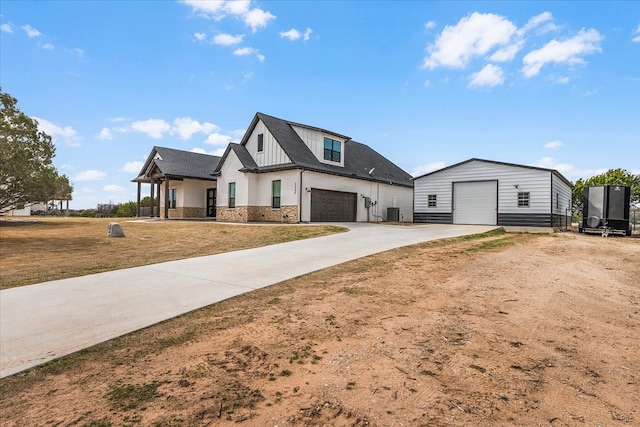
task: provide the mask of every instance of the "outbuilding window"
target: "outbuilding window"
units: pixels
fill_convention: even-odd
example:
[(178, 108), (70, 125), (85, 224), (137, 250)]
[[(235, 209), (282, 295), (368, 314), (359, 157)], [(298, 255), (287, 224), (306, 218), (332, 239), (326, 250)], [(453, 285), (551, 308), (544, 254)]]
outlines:
[(428, 207), (431, 208), (436, 208), (437, 206), (437, 195), (433, 194), (429, 194), (431, 195), (428, 195)]
[(235, 208), (236, 196), (236, 184), (235, 182), (231, 182), (230, 184), (229, 182), (229, 193), (228, 208), (233, 209), (231, 208)]
[(517, 205), (519, 207), (529, 207), (530, 205), (530, 193), (528, 192), (518, 192), (518, 196)]
[(273, 181), (272, 182), (272, 208), (277, 209), (281, 208), (281, 181), (279, 180), (275, 180)]

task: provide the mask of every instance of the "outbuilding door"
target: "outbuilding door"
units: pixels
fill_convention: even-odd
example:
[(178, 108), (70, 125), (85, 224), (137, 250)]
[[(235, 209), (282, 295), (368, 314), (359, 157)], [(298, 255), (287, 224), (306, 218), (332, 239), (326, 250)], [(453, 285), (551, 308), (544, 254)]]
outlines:
[(465, 182), (453, 183), (453, 224), (497, 225), (497, 204), (498, 200), (497, 195), (498, 188), (497, 181), (477, 181), (473, 182)]
[(311, 213), (310, 217), (312, 222), (356, 222), (356, 207), (357, 193), (351, 193), (316, 189), (312, 189), (311, 194)]

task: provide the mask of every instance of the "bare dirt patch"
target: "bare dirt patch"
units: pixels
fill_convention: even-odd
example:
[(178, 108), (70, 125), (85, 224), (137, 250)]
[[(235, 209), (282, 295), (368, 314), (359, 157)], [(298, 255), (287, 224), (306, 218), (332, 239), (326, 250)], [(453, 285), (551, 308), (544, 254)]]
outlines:
[(525, 425), (529, 426), (638, 425), (640, 419), (640, 240), (579, 235), (568, 233), (553, 236), (517, 234), (436, 242), (387, 252), (314, 273), (226, 301), (0, 381), (2, 425), (121, 426), (127, 425), (172, 426), (250, 425), (255, 426), (419, 426)]
[[(30, 218), (26, 219), (0, 219), (0, 258), (2, 265), (0, 272), (0, 289), (136, 266), (257, 247), (329, 234), (345, 230), (329, 226), (269, 225), (259, 226), (231, 225), (212, 222), (172, 221), (132, 222), (124, 218)], [(125, 238), (107, 238), (108, 222), (119, 222), (124, 228)]]

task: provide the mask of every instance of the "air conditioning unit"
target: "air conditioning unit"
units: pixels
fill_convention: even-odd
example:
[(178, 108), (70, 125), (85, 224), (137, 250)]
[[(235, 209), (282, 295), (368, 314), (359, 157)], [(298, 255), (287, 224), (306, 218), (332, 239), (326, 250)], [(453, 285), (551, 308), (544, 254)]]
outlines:
[(606, 186), (590, 186), (584, 188), (583, 199), (583, 217), (579, 224), (579, 232), (590, 233), (597, 233), (606, 236), (610, 234), (631, 235), (631, 225), (629, 219), (630, 197), (630, 187), (626, 186), (604, 185)]

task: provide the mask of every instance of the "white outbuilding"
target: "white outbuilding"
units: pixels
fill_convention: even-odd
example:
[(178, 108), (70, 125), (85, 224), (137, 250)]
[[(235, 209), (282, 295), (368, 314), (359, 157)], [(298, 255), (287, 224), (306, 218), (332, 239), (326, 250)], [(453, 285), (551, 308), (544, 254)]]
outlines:
[(571, 209), (572, 183), (556, 170), (474, 158), (421, 176), (414, 179), (414, 223), (472, 224), (495, 225), (518, 229), (526, 229), (530, 227), (561, 228), (570, 225)]

